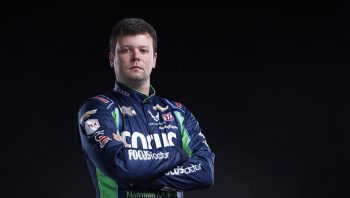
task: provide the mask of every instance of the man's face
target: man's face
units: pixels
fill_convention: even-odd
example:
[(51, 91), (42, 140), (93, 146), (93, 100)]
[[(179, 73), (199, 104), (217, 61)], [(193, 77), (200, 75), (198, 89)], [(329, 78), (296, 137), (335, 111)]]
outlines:
[(110, 64), (114, 66), (115, 74), (117, 80), (123, 83), (133, 85), (142, 85), (146, 83), (150, 83), (150, 75), (153, 68), (155, 68), (157, 54), (154, 52), (152, 38), (149, 34), (139, 34), (135, 35), (130, 35), (119, 37), (116, 44), (115, 54), (110, 53), (109, 57), (110, 61)]

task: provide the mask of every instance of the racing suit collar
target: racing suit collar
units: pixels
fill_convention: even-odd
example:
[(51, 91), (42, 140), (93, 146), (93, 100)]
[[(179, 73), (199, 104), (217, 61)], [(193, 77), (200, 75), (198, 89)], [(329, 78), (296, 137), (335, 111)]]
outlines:
[(138, 102), (144, 103), (145, 102), (151, 99), (155, 94), (156, 93), (152, 85), (150, 85), (150, 92), (149, 96), (146, 95), (140, 92), (135, 89), (128, 86), (120, 82), (116, 81), (115, 84), (114, 91), (119, 93), (124, 96), (133, 98), (134, 99)]

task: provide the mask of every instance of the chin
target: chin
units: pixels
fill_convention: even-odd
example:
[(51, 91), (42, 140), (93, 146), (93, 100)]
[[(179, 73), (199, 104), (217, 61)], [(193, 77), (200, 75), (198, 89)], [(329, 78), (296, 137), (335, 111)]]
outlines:
[(144, 81), (145, 79), (145, 77), (140, 75), (130, 75), (127, 79), (131, 81)]
[(127, 81), (133, 84), (141, 84), (147, 81), (143, 78), (130, 78), (126, 79), (129, 80)]

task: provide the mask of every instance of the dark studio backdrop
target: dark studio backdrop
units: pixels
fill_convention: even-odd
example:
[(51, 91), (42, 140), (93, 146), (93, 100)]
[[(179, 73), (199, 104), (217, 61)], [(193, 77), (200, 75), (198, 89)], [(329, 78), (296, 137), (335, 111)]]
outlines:
[(57, 2), (47, 3), (15, 3), (1, 8), (1, 69), (2, 127), (1, 155), (2, 185), (0, 197), (94, 197), (94, 191), (86, 165), (75, 135), (76, 114), (81, 101), (87, 97), (96, 95), (113, 87), (114, 75), (108, 63), (108, 39), (111, 27), (119, 20), (125, 17), (140, 17), (151, 23), (158, 32), (159, 44), (157, 66), (152, 75), (152, 82), (159, 95), (181, 102), (187, 106), (198, 119), (212, 149), (216, 155), (215, 168), (215, 186), (211, 189), (187, 192), (187, 197), (283, 198), (320, 197), (349, 197), (349, 185), (349, 78), (349, 3), (341, 1), (317, 2), (287, 2), (281, 3), (270, 1), (259, 2), (247, 1), (232, 4), (208, 3), (118, 3), (94, 2), (77, 4)]

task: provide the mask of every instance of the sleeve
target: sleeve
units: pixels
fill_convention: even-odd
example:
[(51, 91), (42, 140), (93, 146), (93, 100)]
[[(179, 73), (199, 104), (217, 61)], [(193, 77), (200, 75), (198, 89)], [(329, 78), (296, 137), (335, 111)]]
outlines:
[(175, 113), (177, 118), (180, 122), (182, 126), (181, 132), (182, 136), (182, 140), (183, 148), (190, 157), (190, 159), (182, 164), (168, 171), (163, 175), (153, 180), (151, 184), (151, 188), (158, 189), (165, 191), (184, 191), (196, 189), (204, 189), (213, 186), (214, 182), (214, 158), (215, 156), (207, 144), (205, 136), (202, 134), (201, 129), (198, 122), (191, 112), (185, 108), (184, 116), (177, 112)]
[(188, 159), (186, 154), (181, 148), (171, 147), (155, 149), (142, 149), (126, 148), (122, 141), (113, 140), (113, 133), (117, 133), (118, 130), (111, 112), (103, 105), (97, 101), (90, 99), (83, 104), (80, 109), (78, 115), (79, 134), (80, 136), (82, 150), (87, 158), (97, 167), (102, 170), (105, 174), (114, 179), (119, 183), (127, 183), (142, 184), (160, 175), (165, 171), (175, 167)]

